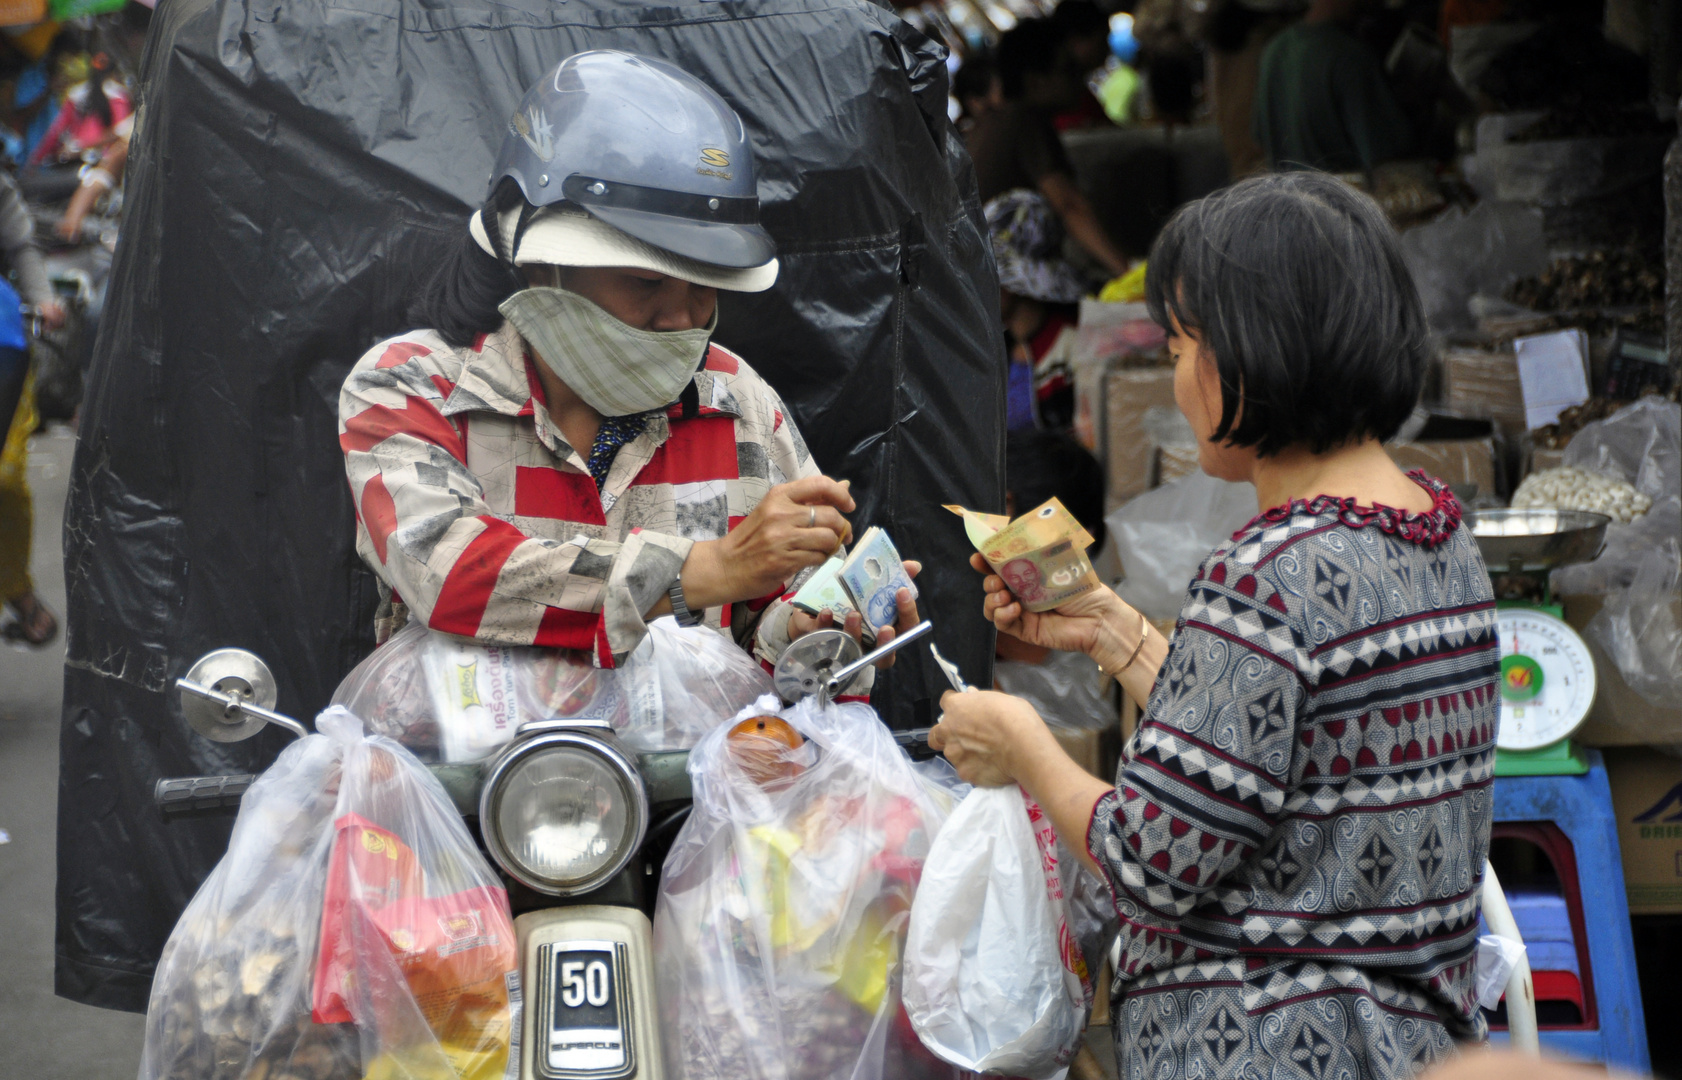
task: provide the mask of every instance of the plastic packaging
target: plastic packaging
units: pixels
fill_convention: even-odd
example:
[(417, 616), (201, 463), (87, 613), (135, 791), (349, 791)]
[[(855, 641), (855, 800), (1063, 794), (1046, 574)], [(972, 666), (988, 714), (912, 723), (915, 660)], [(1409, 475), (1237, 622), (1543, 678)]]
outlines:
[(968, 1070), (1036, 1078), (1060, 1076), (1080, 1047), (1091, 999), (1091, 976), (1071, 927), (1055, 833), (1039, 808), (1018, 786), (974, 789), (959, 805), (935, 839), (911, 913), (905, 951), (905, 1003), (913, 1026), (927, 1047), (944, 1060)]
[(1084, 654), (1052, 650), (1039, 664), (1010, 660), (996, 661), (994, 671), (995, 684), (999, 690), (1030, 702), (1049, 725), (1074, 730), (1107, 730), (1116, 726), (1119, 719), (1118, 708), (1110, 692), (1112, 681), (1103, 675), (1096, 663)]
[(1484, 934), (1477, 938), (1475, 985), (1478, 1004), (1485, 1009), (1495, 1010), (1505, 992), (1513, 969), (1526, 952), (1524, 943), (1493, 934)]
[(337, 707), (318, 717), (318, 732), (290, 745), (245, 794), (227, 853), (192, 900), (167, 943), (153, 986), (139, 1080), (255, 1080), (282, 1076), (313, 1080), (497, 1080), (505, 1074), (517, 1016), (518, 955), (507, 897), (441, 785), (415, 757), (389, 738), (364, 735), (361, 722)]
[(1682, 553), (1674, 536), (1639, 557), (1628, 587), (1613, 590), (1585, 629), (1617, 667), (1626, 684), (1653, 705), (1673, 709), (1682, 708), (1682, 604), (1678, 604), (1678, 587), (1682, 580)]
[(949, 786), (923, 778), (872, 710), (863, 704), (818, 705), (810, 698), (778, 714), (776, 700), (768, 697), (743, 714), (774, 716), (793, 730), (779, 739), (730, 736), (732, 725), (713, 730), (692, 750), (688, 766), (694, 789), (693, 809), (666, 859), (653, 924), (667, 1073), (676, 1080), (899, 1080), (950, 1074), (918, 1041), (901, 1006), (899, 961), (910, 908), (931, 842), (954, 804)]
[(1543, 214), (1533, 207), (1485, 200), (1469, 211), (1454, 206), (1428, 223), (1403, 232), (1400, 237), (1404, 258), (1416, 281), (1430, 326), (1439, 331), (1469, 326), (1473, 322), (1467, 299), (1478, 294), (1499, 295), (1512, 280), (1541, 273), (1548, 265), (1548, 250), (1543, 233)]
[(1614, 522), (1607, 529), (1605, 548), (1594, 562), (1563, 567), (1552, 574), (1552, 589), (1559, 594), (1609, 593), (1628, 586), (1646, 556), (1682, 533), (1682, 405), (1650, 396), (1580, 430), (1563, 452), (1562, 465), (1624, 480), (1651, 501), (1644, 515), (1627, 524)]
[(370, 730), (400, 742), (424, 761), (469, 762), (485, 759), (514, 738), (520, 725), (533, 719), (584, 718), (605, 722), (634, 750), (653, 751), (689, 749), (705, 733), (772, 689), (771, 680), (756, 661), (723, 635), (703, 627), (681, 628), (669, 616), (650, 623), (648, 636), (618, 669), (595, 668), (581, 653), (528, 647), (487, 646), (429, 630), (412, 620), (352, 671), (335, 693), (334, 702), (365, 718)]
[(1254, 485), (1217, 480), (1200, 471), (1144, 493), (1109, 515), (1105, 521), (1114, 538), (1127, 577), (1117, 589), (1123, 599), (1155, 621), (1177, 619), (1192, 578), (1208, 554), (1258, 514)]

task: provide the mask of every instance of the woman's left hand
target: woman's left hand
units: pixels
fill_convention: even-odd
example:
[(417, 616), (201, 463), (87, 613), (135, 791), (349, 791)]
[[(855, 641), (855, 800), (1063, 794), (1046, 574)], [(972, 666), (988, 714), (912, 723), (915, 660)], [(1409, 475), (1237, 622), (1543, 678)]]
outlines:
[(994, 691), (947, 692), (940, 701), (945, 714), (929, 734), (929, 747), (944, 752), (963, 780), (982, 787), (997, 786), (1020, 781), (1016, 768), (1027, 760), (1027, 750), (1036, 740), (1053, 738), (1033, 706), (1022, 699)]
[[(915, 599), (910, 590), (901, 588), (896, 597), (896, 625), (875, 629), (875, 647), (879, 648), (891, 642), (897, 635), (916, 626), (920, 619)], [(788, 628), (789, 641), (793, 641), (815, 630), (835, 627), (834, 612), (824, 611), (815, 616), (796, 609), (789, 617)], [(862, 634), (863, 616), (856, 611), (848, 614), (840, 628), (863, 647)], [(907, 559), (903, 564), (908, 576), (913, 579), (920, 573), (921, 563)], [(884, 669), (892, 666), (897, 656), (894, 652), (876, 664), (877, 668)]]

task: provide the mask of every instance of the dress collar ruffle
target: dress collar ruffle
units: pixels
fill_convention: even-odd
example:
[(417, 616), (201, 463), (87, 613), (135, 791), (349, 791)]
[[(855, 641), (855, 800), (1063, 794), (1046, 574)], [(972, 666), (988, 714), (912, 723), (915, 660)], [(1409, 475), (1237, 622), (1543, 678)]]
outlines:
[(1315, 516), (1334, 514), (1346, 526), (1357, 529), (1371, 526), (1430, 549), (1450, 538), (1462, 522), (1462, 507), (1446, 483), (1419, 470), (1412, 470), (1406, 475), (1432, 495), (1433, 505), (1430, 510), (1417, 513), (1383, 505), (1365, 506), (1358, 504), (1353, 497), (1317, 496), (1311, 499), (1298, 499), (1264, 511), (1233, 534), (1235, 539), (1257, 528), (1286, 522), (1296, 514)]

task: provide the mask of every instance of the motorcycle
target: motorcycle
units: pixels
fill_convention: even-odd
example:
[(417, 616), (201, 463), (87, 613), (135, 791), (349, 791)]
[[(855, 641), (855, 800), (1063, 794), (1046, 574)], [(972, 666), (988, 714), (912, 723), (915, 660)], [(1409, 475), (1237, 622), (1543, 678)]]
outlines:
[[(554, 715), (522, 724), (511, 741), (483, 763), (428, 765), (505, 880), (514, 912), (521, 980), (531, 999), (522, 1009), (516, 1046), (521, 1080), (649, 1078), (663, 1077), (650, 918), (665, 855), (691, 808), (688, 750), (635, 753), (616, 736), (607, 720)], [(246, 649), (224, 648), (205, 655), (176, 683), (185, 717), (194, 730), (215, 742), (241, 742), (272, 724), (301, 739), (311, 733), (300, 721), (275, 711), (277, 685), (267, 664)], [(814, 695), (826, 703), (841, 695), (865, 669), (933, 631), (926, 620), (869, 654), (841, 630), (818, 630), (790, 644), (774, 666), (773, 686), (787, 704)], [(153, 800), (167, 818), (234, 812), (256, 775), (175, 777), (157, 782)], [(932, 756), (926, 729), (897, 733), (895, 739), (914, 759)], [(537, 831), (561, 829), (575, 837), (564, 856), (529, 841)], [(956, 672), (935, 653), (936, 660), (958, 687)]]

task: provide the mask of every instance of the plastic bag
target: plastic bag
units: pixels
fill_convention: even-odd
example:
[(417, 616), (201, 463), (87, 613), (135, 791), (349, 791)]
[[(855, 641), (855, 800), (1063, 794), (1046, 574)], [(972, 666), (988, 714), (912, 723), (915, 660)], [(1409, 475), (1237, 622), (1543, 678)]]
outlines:
[(922, 777), (871, 708), (860, 703), (820, 707), (810, 698), (779, 714), (775, 698), (765, 698), (743, 714), (765, 716), (768, 738), (729, 736), (732, 725), (712, 730), (690, 753), (694, 805), (666, 860), (653, 923), (667, 1075), (690, 1080), (908, 1080), (951, 1072), (921, 1046), (901, 1007), (899, 962), (908, 914), (930, 844), (954, 803), (948, 786)]
[(1652, 501), (1645, 514), (1628, 524), (1614, 523), (1607, 528), (1605, 548), (1593, 562), (1563, 567), (1552, 574), (1553, 591), (1562, 595), (1610, 593), (1628, 587), (1646, 556), (1682, 532), (1682, 405), (1649, 396), (1604, 419), (1584, 426), (1565, 449), (1561, 464), (1625, 480)]
[(914, 1028), (934, 1054), (964, 1069), (1030, 1077), (1053, 1077), (1065, 1070), (1080, 1048), (1091, 1001), (1091, 979), (1078, 941), (1071, 930), (1055, 833), (1039, 808), (1017, 785), (972, 790), (936, 837), (910, 917), (905, 954), (905, 1005)]
[(596, 668), (582, 652), (526, 647), (490, 646), (432, 631), (413, 619), (352, 671), (336, 690), (333, 701), (366, 719), (369, 730), (396, 739), (425, 761), (470, 762), (488, 757), (514, 738), (520, 725), (533, 719), (586, 718), (605, 722), (635, 751), (687, 750), (706, 732), (772, 689), (771, 679), (754, 659), (719, 632), (700, 627), (681, 629), (671, 617), (652, 622), (645, 640), (618, 669)]
[(1515, 279), (1540, 274), (1548, 266), (1548, 249), (1543, 236), (1543, 213), (1534, 207), (1485, 200), (1467, 212), (1454, 206), (1427, 223), (1403, 232), (1400, 237), (1404, 259), (1414, 278), (1430, 325), (1438, 332), (1470, 326), (1473, 320), (1467, 299), (1479, 294), (1498, 295)]
[(998, 690), (1030, 702), (1046, 722), (1054, 728), (1103, 731), (1115, 727), (1119, 721), (1119, 710), (1110, 691), (1112, 680), (1103, 675), (1096, 663), (1084, 654), (1052, 650), (1040, 663), (1006, 660), (995, 661), (994, 678)]
[(388, 738), (363, 735), (362, 724), (345, 709), (329, 709), (317, 721), (319, 732), (289, 746), (243, 798), (227, 853), (192, 900), (169, 938), (154, 979), (139, 1080), (239, 1080), (292, 1076), (323, 1080), (493, 1080), (504, 1076), (520, 1018), (510, 1002), (518, 980), (517, 946), (506, 895), (441, 785), (413, 755)]
[(1585, 630), (1615, 664), (1626, 684), (1649, 702), (1663, 708), (1682, 708), (1682, 626), (1679, 622), (1678, 586), (1682, 581), (1682, 551), (1673, 536), (1640, 557), (1628, 587), (1612, 591)]
[(1190, 581), (1207, 555), (1257, 515), (1257, 501), (1253, 484), (1221, 481), (1198, 472), (1141, 494), (1109, 515), (1105, 522), (1115, 539), (1126, 577), (1117, 590), (1125, 600), (1154, 621), (1177, 619)]

